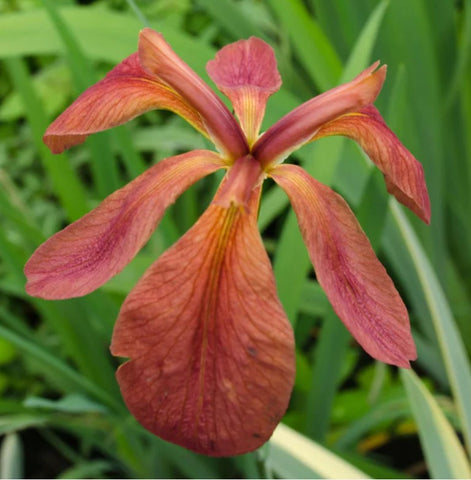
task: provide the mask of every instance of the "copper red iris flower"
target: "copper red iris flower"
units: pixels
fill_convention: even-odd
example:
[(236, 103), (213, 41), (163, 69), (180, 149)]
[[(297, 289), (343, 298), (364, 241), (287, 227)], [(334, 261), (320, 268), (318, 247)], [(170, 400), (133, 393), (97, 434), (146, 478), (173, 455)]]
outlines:
[(114, 331), (111, 350), (114, 355), (128, 358), (116, 374), (127, 406), (144, 427), (164, 439), (208, 455), (235, 455), (255, 449), (266, 441), (286, 411), (295, 376), (293, 331), (277, 297), (274, 275), (256, 225), (262, 182), (270, 177), (285, 191), (293, 207), (318, 280), (340, 318), (363, 348), (378, 360), (406, 368), (417, 357), (405, 305), (346, 202), (331, 189), (312, 178), (299, 166), (281, 163), (291, 152), (307, 143), (328, 135), (343, 135), (356, 140), (384, 175), (388, 191), (428, 224), (430, 217), (430, 206), (422, 167), (389, 129), (373, 104), (385, 80), (386, 68), (375, 63), (351, 81), (299, 105), (260, 136), (259, 132), (269, 96), (279, 89), (281, 81), (272, 49), (260, 39), (241, 40), (223, 48), (207, 66), (209, 76), (232, 103), (235, 117), (206, 83), (173, 52), (160, 33), (147, 28), (141, 32), (138, 51), (121, 62), (101, 81), (84, 92), (47, 130), (43, 140), (55, 154), (84, 141), (89, 134), (119, 125), (151, 109), (168, 109), (183, 117), (215, 145), (217, 151), (197, 150), (165, 159), (104, 200), (98, 207), (48, 240), (37, 249), (25, 267), (28, 294), (48, 299), (63, 299), (89, 294), (123, 269), (147, 241), (169, 205), (194, 182), (222, 168), (227, 172), (211, 204), (193, 227), (149, 268), (123, 303)]

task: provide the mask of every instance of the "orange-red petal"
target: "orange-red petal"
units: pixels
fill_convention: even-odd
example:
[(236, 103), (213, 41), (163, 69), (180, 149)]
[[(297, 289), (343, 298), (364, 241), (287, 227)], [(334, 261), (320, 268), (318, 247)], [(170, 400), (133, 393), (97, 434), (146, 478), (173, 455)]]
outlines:
[(325, 291), (335, 311), (356, 339), (371, 356), (384, 362), (403, 367), (410, 367), (409, 360), (416, 359), (416, 351), (410, 328), (407, 310), (387, 272), (377, 258), (367, 238), (346, 202), (337, 194), (311, 177), (300, 167), (292, 165), (279, 165), (270, 172), (270, 176), (285, 190), (295, 210), (300, 228), (319, 282)]
[(387, 126), (379, 112), (372, 104), (357, 112), (353, 112), (342, 116), (322, 126), (312, 140), (331, 135), (344, 135), (357, 141), (376, 166), (380, 169), (384, 176), (388, 191), (395, 196), (397, 200), (409, 208), (426, 223), (430, 222), (431, 209), (429, 197), (425, 181), (423, 167), (404, 146), (397, 137)]
[(244, 134), (233, 116), (218, 96), (211, 89), (173, 50), (160, 33), (148, 28), (141, 30), (139, 41), (139, 55), (141, 63), (146, 70), (159, 78), (180, 94), (182, 98), (198, 112), (215, 145), (230, 159), (234, 160), (248, 153), (248, 147)]
[(266, 103), (269, 97), (281, 87), (281, 78), (277, 69), (276, 59), (272, 48), (262, 40), (256, 37), (252, 37), (247, 40), (241, 40), (226, 46), (217, 53), (215, 59), (208, 62), (207, 69), (209, 75), (219, 88), (231, 101), (235, 112), (247, 137), (249, 145), (253, 144), (257, 138), (264, 115)]
[(309, 141), (322, 125), (346, 113), (357, 110), (373, 102), (379, 93), (384, 82), (386, 73), (386, 65), (378, 69), (379, 62), (376, 62), (350, 82), (343, 84), (315, 97), (296, 108), (279, 120), (261, 136), (254, 146), (253, 154), (266, 167), (280, 163), (293, 151)]
[(257, 228), (256, 215), (260, 191), (258, 187), (254, 192), (248, 209), (233, 205), (227, 209), (213, 203), (191, 230), (157, 260), (129, 295), (123, 305), (113, 335), (112, 354), (131, 358), (119, 368), (117, 375), (126, 404), (132, 413), (145, 428), (164, 439), (203, 454), (215, 456), (231, 456), (254, 450), (268, 440), (287, 407), (294, 379), (294, 347), (292, 330), (277, 297), (274, 276)]
[(191, 105), (176, 92), (166, 85), (158, 78), (145, 71), (140, 65), (138, 53), (131, 55), (109, 72), (105, 78), (89, 88), (80, 96), (51, 124), (45, 133), (43, 140), (53, 153), (60, 153), (70, 147), (84, 142), (88, 135), (120, 125), (152, 109), (165, 109), (173, 111), (184, 118), (205, 136), (209, 135), (199, 115)]
[(99, 287), (125, 267), (150, 237), (163, 215), (166, 208), (175, 201), (176, 197), (198, 180), (222, 167), (224, 162), (214, 152), (199, 150), (178, 156), (168, 158), (155, 165), (124, 187), (110, 195), (95, 209), (50, 238), (36, 250), (25, 266), (25, 274), (28, 280), (26, 291), (33, 296), (49, 299), (61, 299), (82, 296), (89, 293)]

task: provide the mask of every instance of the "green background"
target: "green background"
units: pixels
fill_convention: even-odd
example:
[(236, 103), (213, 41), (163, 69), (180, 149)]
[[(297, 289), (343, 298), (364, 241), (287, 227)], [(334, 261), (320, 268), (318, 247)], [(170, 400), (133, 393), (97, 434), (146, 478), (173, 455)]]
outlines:
[[(161, 477), (302, 477), (335, 478), (340, 476), (464, 478), (470, 476), (469, 449), (471, 442), (471, 220), (471, 0), (135, 0), (102, 0), (82, 2), (69, 0), (0, 0), (0, 435), (0, 473), (2, 477), (119, 477), (138, 478)], [(65, 154), (53, 156), (40, 140), (48, 124), (81, 92), (136, 49), (138, 32), (147, 23), (164, 34), (178, 54), (209, 82), (203, 66), (223, 45), (255, 34), (274, 47), (284, 86), (268, 103), (264, 128), (307, 99), (353, 77), (378, 58), (389, 66), (386, 83), (376, 103), (389, 125), (423, 165), (432, 204), (432, 223), (427, 227), (387, 195), (381, 174), (370, 165), (354, 142), (332, 137), (304, 147), (292, 157), (318, 179), (341, 193), (351, 205), (408, 307), (419, 357), (409, 372), (372, 361), (359, 347), (334, 314), (313, 273), (286, 195), (270, 183), (265, 190), (258, 222), (275, 270), (279, 295), (294, 328), (297, 345), (297, 379), (284, 424), (304, 435), (299, 448), (293, 450), (292, 430), (280, 430), (274, 439), (255, 453), (228, 459), (205, 458), (160, 440), (143, 430), (124, 408), (114, 376), (117, 362), (108, 351), (111, 334), (121, 303), (144, 270), (194, 223), (207, 205), (218, 181), (214, 176), (192, 187), (171, 207), (148, 245), (121, 274), (85, 298), (52, 303), (29, 297), (24, 292), (23, 264), (42, 241), (98, 204), (102, 199), (162, 158), (209, 145), (177, 116), (153, 111), (124, 126), (94, 136)]]

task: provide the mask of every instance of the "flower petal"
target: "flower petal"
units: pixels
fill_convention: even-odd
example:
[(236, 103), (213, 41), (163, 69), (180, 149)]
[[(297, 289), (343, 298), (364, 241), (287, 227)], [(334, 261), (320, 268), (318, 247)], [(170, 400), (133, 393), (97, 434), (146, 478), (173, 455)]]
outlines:
[(409, 367), (409, 360), (416, 359), (416, 352), (410, 329), (407, 311), (391, 279), (377, 258), (367, 238), (346, 202), (329, 188), (313, 179), (302, 168), (292, 165), (281, 165), (274, 168), (269, 174), (286, 192), (295, 210), (300, 228), (319, 282), (325, 291), (336, 312), (355, 338), (370, 355), (379, 360), (402, 367)]
[(48, 299), (62, 299), (81, 296), (89, 293), (103, 284), (127, 265), (149, 238), (163, 215), (165, 210), (181, 193), (198, 180), (224, 166), (219, 156), (213, 152), (202, 150), (168, 158), (155, 165), (124, 187), (110, 195), (95, 209), (53, 236), (38, 248), (25, 266), (25, 274), (28, 279), (26, 290), (31, 295)]
[(254, 146), (253, 155), (260, 160), (263, 165), (267, 167), (282, 162), (290, 153), (309, 141), (320, 127), (325, 123), (330, 121), (343, 114), (357, 110), (373, 102), (379, 93), (385, 79), (386, 71), (385, 65), (378, 69), (379, 62), (376, 62), (350, 82), (339, 86), (319, 95), (304, 103), (286, 115), (277, 122), (261, 136)]
[(425, 222), (430, 223), (430, 202), (424, 176), (423, 167), (405, 147), (387, 126), (377, 109), (373, 105), (369, 105), (359, 111), (344, 115), (322, 126), (312, 140), (331, 135), (344, 135), (357, 141), (371, 159), (384, 175), (388, 191), (395, 196), (397, 200), (409, 208)]
[(157, 76), (183, 97), (200, 115), (206, 128), (217, 148), (230, 159), (234, 160), (248, 153), (248, 146), (244, 135), (233, 116), (221, 100), (210, 88), (172, 49), (161, 34), (149, 28), (145, 28), (140, 32), (139, 47), (139, 57), (144, 68), (152, 74)]
[(209, 75), (223, 93), (231, 100), (236, 114), (247, 137), (249, 145), (253, 144), (257, 138), (264, 115), (266, 103), (269, 97), (281, 87), (281, 78), (277, 69), (276, 59), (272, 48), (262, 40), (254, 36), (247, 40), (241, 40), (226, 46), (219, 51), (214, 60), (208, 61), (207, 70)]
[(125, 402), (132, 413), (144, 427), (162, 438), (203, 454), (215, 456), (230, 456), (254, 450), (268, 440), (287, 407), (294, 379), (294, 347), (293, 332), (277, 297), (273, 273), (257, 229), (256, 216), (260, 191), (258, 187), (252, 196), (249, 210), (234, 205), (228, 208), (212, 204), (192, 229), (154, 263), (130, 294), (123, 305), (113, 335), (112, 354), (131, 358), (119, 368), (117, 375)]
[(122, 124), (147, 111), (154, 109), (165, 109), (170, 110), (180, 115), (207, 137), (210, 137), (198, 113), (178, 94), (154, 76), (148, 73), (141, 67), (137, 52), (127, 58), (108, 73), (105, 78), (88, 89), (49, 126), (43, 138), (45, 143), (53, 153), (60, 153), (70, 147), (84, 142), (88, 135), (97, 132)]

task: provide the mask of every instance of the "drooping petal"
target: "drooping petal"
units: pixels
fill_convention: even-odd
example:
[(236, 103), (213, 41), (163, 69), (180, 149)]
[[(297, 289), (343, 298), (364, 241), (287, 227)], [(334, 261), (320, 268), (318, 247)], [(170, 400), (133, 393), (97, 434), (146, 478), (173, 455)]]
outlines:
[(329, 188), (313, 179), (300, 167), (293, 165), (278, 165), (269, 174), (286, 192), (295, 210), (300, 228), (319, 282), (325, 291), (336, 312), (355, 338), (370, 355), (379, 360), (402, 367), (409, 367), (409, 360), (416, 359), (416, 350), (411, 334), (407, 311), (391, 279), (377, 258), (367, 238), (346, 202)]
[(147, 241), (162, 217), (166, 208), (175, 201), (176, 197), (198, 180), (224, 166), (219, 156), (213, 152), (200, 150), (165, 159), (152, 167), (121, 189), (110, 195), (95, 209), (50, 238), (37, 249), (25, 266), (25, 274), (28, 280), (26, 290), (30, 295), (48, 299), (62, 299), (81, 296), (89, 293), (99, 287), (125, 267)]
[(350, 82), (334, 88), (304, 103), (286, 115), (277, 122), (261, 136), (254, 146), (253, 155), (261, 161), (264, 166), (274, 165), (281, 162), (293, 151), (309, 141), (323, 124), (351, 111), (356, 111), (374, 101), (379, 93), (384, 82), (386, 73), (386, 65), (378, 69), (379, 62), (376, 62)]
[(208, 62), (207, 69), (209, 75), (219, 88), (231, 101), (235, 112), (247, 137), (249, 145), (253, 144), (257, 138), (264, 115), (266, 103), (269, 97), (281, 87), (281, 78), (277, 69), (276, 59), (272, 48), (262, 40), (254, 36), (247, 40), (241, 40), (226, 46), (217, 53), (215, 59)]
[(44, 136), (44, 141), (53, 153), (60, 153), (70, 147), (84, 142), (88, 135), (120, 125), (152, 109), (165, 109), (173, 111), (184, 118), (205, 136), (210, 137), (201, 118), (194, 108), (179, 95), (156, 77), (146, 72), (140, 65), (138, 53), (131, 55), (109, 72), (105, 78), (88, 89), (49, 126)]
[(395, 196), (397, 200), (409, 208), (425, 222), (430, 223), (430, 202), (424, 176), (423, 167), (404, 146), (397, 137), (387, 126), (377, 109), (373, 105), (369, 105), (359, 111), (344, 115), (322, 126), (313, 138), (313, 140), (326, 136), (335, 135), (344, 135), (357, 141), (366, 153), (384, 175), (388, 191)]
[(294, 347), (292, 330), (277, 297), (273, 273), (257, 229), (256, 217), (260, 188), (256, 188), (248, 209), (233, 205), (227, 208), (212, 204), (192, 229), (154, 263), (130, 294), (123, 305), (114, 331), (111, 350), (114, 355), (131, 358), (116, 372), (122, 393), (129, 409), (143, 426), (162, 438), (203, 454), (215, 456), (229, 456), (252, 451), (267, 441), (286, 410), (294, 380)]
[(141, 63), (146, 70), (160, 78), (185, 99), (200, 115), (205, 126), (217, 148), (230, 159), (234, 160), (248, 153), (248, 146), (244, 135), (234, 117), (221, 100), (211, 89), (173, 50), (160, 33), (148, 28), (141, 30), (139, 41), (139, 55)]

